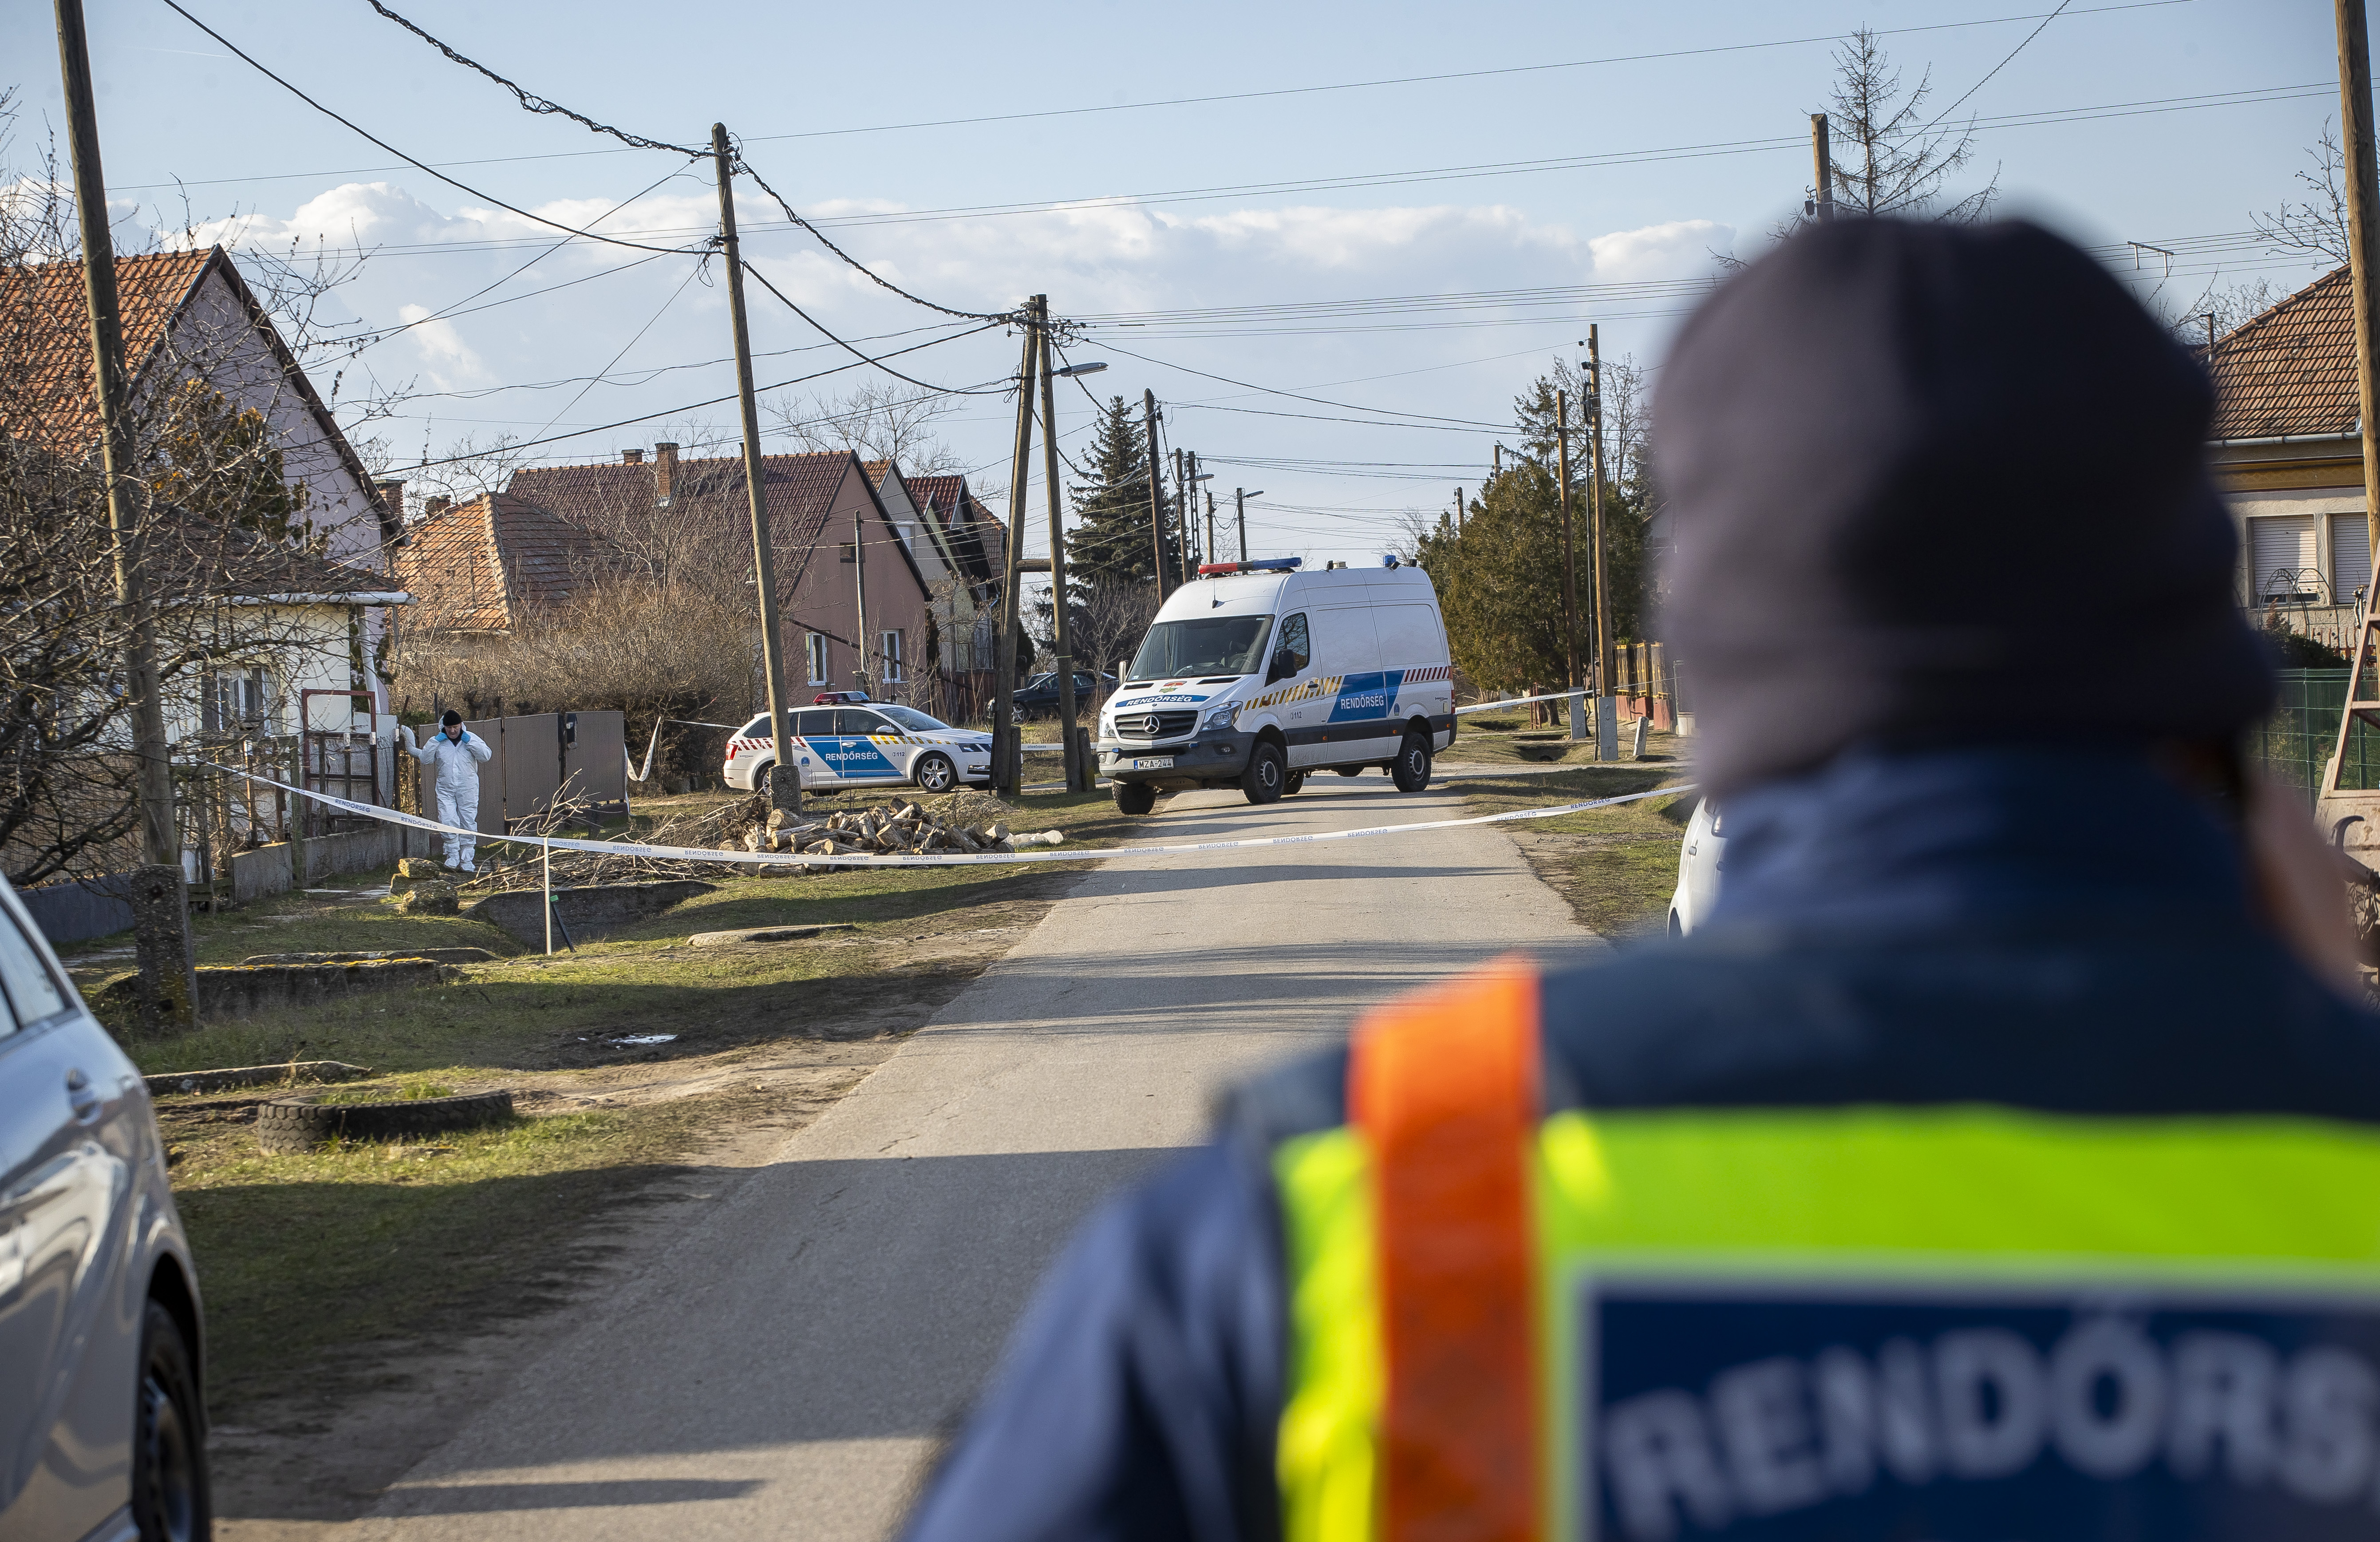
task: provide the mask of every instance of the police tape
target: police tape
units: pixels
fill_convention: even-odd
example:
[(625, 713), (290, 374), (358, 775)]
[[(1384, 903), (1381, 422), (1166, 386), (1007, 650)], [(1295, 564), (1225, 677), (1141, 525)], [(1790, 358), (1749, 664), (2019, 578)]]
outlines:
[(1685, 783), (1553, 807), (1458, 819), (1293, 835), (1151, 846), (1132, 846), (1073, 852), (1045, 851), (930, 856), (746, 852), (588, 840), (545, 835), (489, 834), (371, 805), (362, 804), (208, 761), (212, 769), (306, 798), (345, 813), (480, 843), (503, 843), (544, 850), (733, 865), (877, 867), (929, 867), (1101, 860), (1156, 856), (1177, 856), (1314, 844), (1552, 818), (1694, 791), (1694, 783)]

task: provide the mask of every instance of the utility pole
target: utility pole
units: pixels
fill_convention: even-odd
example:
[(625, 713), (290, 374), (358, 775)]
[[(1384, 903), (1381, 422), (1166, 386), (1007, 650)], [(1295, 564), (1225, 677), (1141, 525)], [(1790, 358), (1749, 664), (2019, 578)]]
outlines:
[(1245, 490), (1235, 488), (1235, 507), (1237, 522), (1239, 559), (1245, 565), (1248, 560), (1248, 552), (1245, 511)]
[[(2375, 370), (2380, 370), (2380, 230), (2374, 224), (2380, 217), (2380, 191), (2375, 191), (2374, 136), (2369, 46), (2364, 0), (2336, 0), (2343, 141), (2359, 395), (2361, 442), (2368, 539), (2380, 552), (2380, 411), (2375, 411)], [(2374, 586), (2374, 601), (2380, 602), (2380, 585)]]
[(1588, 337), (1590, 407), (1592, 557), (1597, 647), (1597, 759), (1618, 759), (1616, 698), (1613, 694), (1614, 663), (1607, 565), (1607, 545), (1603, 504), (1604, 458), (1598, 328), (1591, 325)]
[(1216, 533), (1215, 519), (1216, 509), (1210, 490), (1204, 494), (1206, 509), (1206, 541), (1205, 548), (1208, 561), (1214, 561), (1219, 549)]
[[(1197, 457), (1195, 451), (1184, 451), (1190, 499), (1188, 516), (1195, 525), (1200, 479), (1197, 467)], [(1196, 553), (1197, 562), (1203, 564), (1212, 560), (1213, 545), (1211, 509), (1208, 516), (1206, 538), (1203, 543), (1197, 545)]]
[(868, 666), (870, 638), (867, 617), (865, 587), (864, 514), (856, 508), (854, 517), (854, 556), (859, 664), (857, 683), (862, 692), (872, 696), (870, 689), (871, 675)]
[(1811, 114), (1811, 127), (1815, 185), (1815, 218), (1822, 223), (1830, 222), (1836, 217), (1832, 182), (1828, 117), (1825, 113)]
[(1463, 489), (1459, 486), (1455, 490), (1455, 510), (1456, 516), (1455, 528), (1458, 537), (1462, 532), (1466, 513), (1466, 506)]
[(721, 213), (721, 244), (724, 259), (736, 368), (743, 450), (774, 765), (769, 778), (772, 807), (795, 818), (801, 810), (798, 770), (791, 750), (771, 544), (733, 193), (733, 165), (728, 135), (722, 124), (713, 124), (712, 149)]
[(1575, 691), (1582, 684), (1578, 640), (1579, 635), (1573, 525), (1570, 482), (1570, 454), (1568, 446), (1567, 390), (1557, 390), (1557, 438), (1558, 484), (1563, 568), (1563, 614), (1567, 668), (1566, 686)]
[(1184, 451), (1177, 445), (1172, 453), (1172, 467), (1176, 492), (1175, 504), (1178, 516), (1177, 539), (1183, 580), (1187, 583), (1195, 571), (1191, 562), (1189, 537), (1192, 516), (1189, 504), (1184, 500)]
[(1157, 415), (1152, 390), (1144, 389), (1144, 410), (1148, 473), (1154, 565), (1153, 578), (1160, 606), (1167, 596), (1163, 572), (1165, 547), (1162, 533), (1162, 495), (1157, 431)]
[(1501, 477), (1501, 459), (1504, 447), (1499, 442), (1494, 446), (1494, 461), (1493, 477)]
[(1065, 570), (1065, 559), (1054, 410), (1054, 383), (1047, 296), (1037, 297), (1036, 312), (1039, 341), (1039, 379), (1053, 603), (1053, 634), (1066, 788), (1072, 793), (1089, 790), (1077, 727), (1078, 704), (1075, 690)]
[(55, 10), (83, 263), (93, 373), (103, 428), (101, 445), (117, 601), (129, 629), (125, 659), (136, 763), (142, 866), (134, 876), (133, 898), (142, 1026), (152, 1032), (197, 1027), (187, 890), (175, 820), (173, 777), (156, 662), (154, 622), (146, 590), (138, 492), (131, 482), (135, 456), (130, 426), (118, 297), (81, 0), (57, 0)]
[(1025, 306), (1025, 340), (1018, 379), (1018, 411), (1011, 480), (1011, 518), (1008, 525), (995, 695), (993, 778), (996, 790), (1014, 797), (1022, 787), (1021, 748), (1014, 715), (1014, 668), (1019, 635), (1019, 594), (1024, 549), (1024, 526), (1038, 334), (1032, 322), (1042, 297), (1036, 296)]

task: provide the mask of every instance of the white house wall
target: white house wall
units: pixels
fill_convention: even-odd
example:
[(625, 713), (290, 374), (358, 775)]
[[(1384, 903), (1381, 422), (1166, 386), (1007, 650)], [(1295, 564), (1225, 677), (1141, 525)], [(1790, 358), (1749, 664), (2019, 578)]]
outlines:
[[(2251, 572), (2251, 559), (2255, 547), (2255, 521), (2277, 517), (2311, 516), (2314, 537), (2315, 563), (2326, 588), (2340, 573), (2334, 546), (2334, 515), (2363, 515), (2366, 506), (2361, 492), (2337, 489), (2249, 491), (2226, 497), (2239, 528), (2240, 553), (2237, 575), (2237, 592), (2242, 605), (2261, 602), (2253, 589), (2264, 576)], [(2335, 595), (2334, 603), (2349, 603), (2352, 593)]]

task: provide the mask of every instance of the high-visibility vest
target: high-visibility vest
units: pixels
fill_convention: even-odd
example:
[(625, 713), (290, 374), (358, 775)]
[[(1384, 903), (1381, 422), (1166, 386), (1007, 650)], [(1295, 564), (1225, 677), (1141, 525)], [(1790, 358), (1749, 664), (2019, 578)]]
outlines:
[(2200, 1539), (2380, 1537), (2380, 1130), (2305, 1116), (2058, 1116), (1988, 1105), (1542, 1111), (1536, 974), (1509, 963), (1372, 1014), (1351, 1045), (1347, 1123), (1275, 1147), (1289, 1285), (1289, 1376), (1276, 1452), (1287, 1542), (1670, 1542), (1670, 1538)]

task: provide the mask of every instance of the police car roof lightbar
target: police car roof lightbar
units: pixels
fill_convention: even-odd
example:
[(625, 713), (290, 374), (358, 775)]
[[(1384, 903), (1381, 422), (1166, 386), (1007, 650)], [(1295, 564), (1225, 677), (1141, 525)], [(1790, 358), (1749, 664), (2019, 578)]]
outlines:
[(1277, 572), (1292, 571), (1302, 565), (1302, 557), (1292, 556), (1224, 563), (1203, 564), (1197, 567), (1197, 577), (1204, 577), (1263, 571)]

